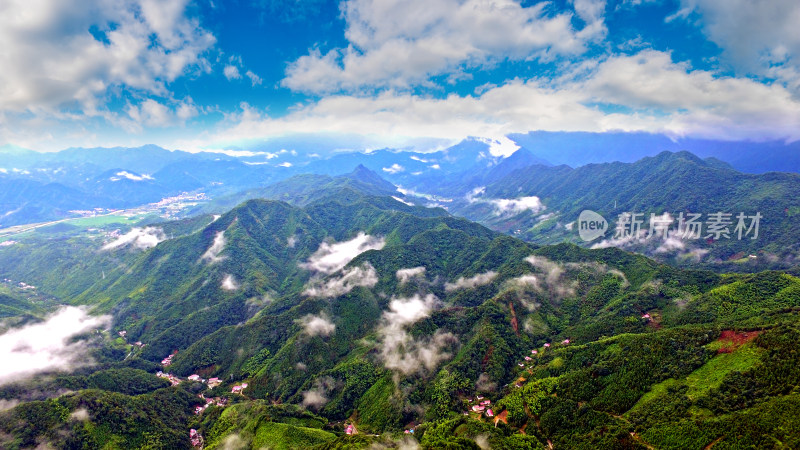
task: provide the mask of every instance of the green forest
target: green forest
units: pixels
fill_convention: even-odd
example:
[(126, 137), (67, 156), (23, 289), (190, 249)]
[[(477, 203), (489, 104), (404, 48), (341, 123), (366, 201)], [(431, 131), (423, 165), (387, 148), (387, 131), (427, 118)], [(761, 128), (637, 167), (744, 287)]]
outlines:
[[(800, 448), (800, 279), (794, 271), (734, 273), (675, 267), (615, 248), (589, 250), (567, 242), (539, 247), (438, 210), (409, 205), (339, 181), (313, 192), (306, 189), (286, 190), (290, 203), (252, 198), (216, 218), (205, 214), (189, 220), (158, 224), (169, 238), (152, 248), (104, 251), (98, 238), (68, 229), (37, 233), (0, 251), (0, 279), (25, 280), (53, 298), (28, 298), (12, 286), (0, 292), (3, 316), (32, 324), (47, 318), (61, 302), (114, 318), (108, 331), (97, 330), (86, 349), (92, 364), (0, 384), (0, 448), (202, 448), (347, 449), (388, 448), (463, 449), (631, 448), (652, 449)], [(364, 241), (370, 244), (332, 267), (323, 266), (322, 250)]]

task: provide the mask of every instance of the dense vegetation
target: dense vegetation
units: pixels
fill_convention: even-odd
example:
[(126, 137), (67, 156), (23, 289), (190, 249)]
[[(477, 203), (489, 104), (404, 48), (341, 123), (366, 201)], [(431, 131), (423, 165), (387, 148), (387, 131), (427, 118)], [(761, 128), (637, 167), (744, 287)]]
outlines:
[[(59, 448), (191, 448), (190, 430), (197, 430), (206, 448), (361, 448), (417, 442), (424, 448), (540, 449), (545, 448), (792, 448), (800, 447), (800, 352), (800, 279), (784, 271), (732, 274), (680, 269), (614, 248), (591, 250), (565, 243), (540, 248), (438, 210), (409, 206), (390, 197), (375, 196), (339, 179), (334, 190), (298, 191), (302, 202), (249, 200), (212, 221), (170, 224), (173, 237), (148, 250), (98, 251), (100, 243), (85, 237), (63, 236), (27, 254), (14, 246), (0, 250), (1, 276), (36, 277), (42, 289), (115, 318), (104, 345), (92, 351), (97, 365), (0, 386), (0, 447), (20, 448), (50, 445)], [(313, 270), (309, 262), (323, 248), (360, 238), (360, 233), (384, 240), (331, 271)], [(54, 257), (60, 251), (82, 261), (79, 269)], [(219, 387), (187, 379), (192, 375), (219, 379)], [(154, 375), (159, 369), (177, 376), (175, 386)], [(172, 353), (171, 365), (161, 366), (161, 360)], [(25, 309), (8, 300), (7, 308)]]

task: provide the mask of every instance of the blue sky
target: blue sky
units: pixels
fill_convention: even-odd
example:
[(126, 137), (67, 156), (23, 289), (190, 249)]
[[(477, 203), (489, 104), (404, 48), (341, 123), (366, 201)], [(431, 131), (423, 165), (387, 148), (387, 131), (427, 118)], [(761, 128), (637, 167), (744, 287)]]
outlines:
[(437, 149), (471, 135), (503, 142), (505, 134), (540, 130), (563, 131), (640, 131), (716, 139), (793, 140), (800, 138), (800, 40), (800, 2), (785, 0), (557, 0), (549, 2), (502, 0), (177, 0), (8, 0), (0, 6), (0, 143), (48, 151), (74, 146), (132, 146), (152, 143), (175, 149), (251, 149), (324, 139), (330, 148), (395, 148)]

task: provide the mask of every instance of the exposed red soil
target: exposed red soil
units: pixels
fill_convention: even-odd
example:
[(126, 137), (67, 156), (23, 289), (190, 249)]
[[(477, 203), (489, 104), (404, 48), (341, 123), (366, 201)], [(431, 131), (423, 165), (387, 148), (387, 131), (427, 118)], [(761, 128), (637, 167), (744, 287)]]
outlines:
[(511, 318), (510, 322), (513, 329), (516, 334), (519, 335), (518, 326), (518, 321), (516, 316), (514, 307), (512, 302), (509, 302), (509, 306), (511, 314)]
[(504, 411), (497, 415), (495, 418), (494, 423), (496, 427), (499, 422), (508, 423), (507, 419), (508, 413), (508, 412), (504, 410)]
[(746, 331), (724, 330), (717, 341), (722, 343), (723, 345), (719, 348), (718, 353), (730, 353), (745, 344), (755, 339), (760, 333), (760, 331)]

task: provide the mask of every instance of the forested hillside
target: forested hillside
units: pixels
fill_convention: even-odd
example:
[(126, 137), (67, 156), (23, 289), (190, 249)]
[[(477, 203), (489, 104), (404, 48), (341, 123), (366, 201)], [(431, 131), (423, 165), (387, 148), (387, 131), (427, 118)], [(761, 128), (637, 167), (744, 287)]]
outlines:
[[(798, 355), (794, 344), (800, 335), (800, 278), (778, 271), (741, 275), (679, 269), (615, 248), (589, 250), (571, 244), (537, 247), (445, 213), (342, 187), (299, 207), (276, 201), (250, 200), (217, 217), (147, 226), (163, 227), (157, 245), (122, 245), (66, 235), (38, 249), (35, 258), (12, 246), (0, 250), (0, 261), (21, 260), (28, 273), (5, 263), (3, 276), (20, 277), (42, 267), (40, 288), (55, 292), (72, 305), (88, 305), (95, 314), (110, 314), (111, 330), (95, 334), (85, 347), (94, 364), (15, 380), (0, 387), (2, 447), (22, 448), (45, 443), (58, 448), (188, 448), (202, 441), (206, 448), (260, 448), (362, 448), (416, 441), (424, 448), (700, 448), (797, 447)], [(50, 272), (61, 266), (47, 256), (68, 249), (83, 263), (80, 270), (63, 265), (61, 282)]]

